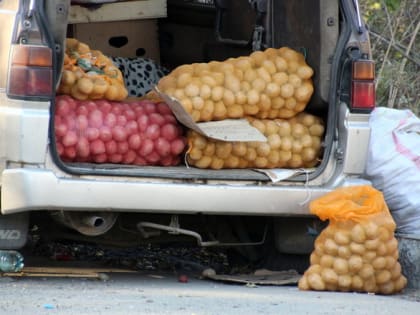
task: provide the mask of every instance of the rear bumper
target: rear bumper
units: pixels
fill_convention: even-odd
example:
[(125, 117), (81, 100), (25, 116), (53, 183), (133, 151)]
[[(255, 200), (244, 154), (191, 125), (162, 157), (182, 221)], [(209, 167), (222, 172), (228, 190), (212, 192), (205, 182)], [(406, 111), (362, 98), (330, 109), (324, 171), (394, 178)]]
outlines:
[[(57, 177), (52, 171), (39, 169), (10, 169), (4, 171), (2, 178), (1, 209), (3, 214), (7, 214), (34, 210), (101, 211), (136, 212), (229, 214), (246, 215), (309, 215), (308, 202), (334, 189), (335, 187), (276, 186), (202, 184), (165, 182), (144, 182), (121, 179), (117, 181), (103, 178)], [(369, 184), (366, 180), (355, 178), (348, 178), (339, 182), (341, 186)]]

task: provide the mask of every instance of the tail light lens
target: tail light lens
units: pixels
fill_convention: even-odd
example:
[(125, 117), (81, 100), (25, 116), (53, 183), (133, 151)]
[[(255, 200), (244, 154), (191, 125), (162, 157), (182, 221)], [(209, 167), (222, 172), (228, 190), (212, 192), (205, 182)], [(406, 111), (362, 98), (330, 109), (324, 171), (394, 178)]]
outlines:
[(372, 111), (376, 105), (375, 84), (374, 82), (375, 78), (374, 66), (374, 62), (370, 60), (358, 60), (353, 62), (352, 67), (352, 74), (351, 97), (351, 109), (354, 111)]
[(52, 51), (49, 47), (37, 45), (21, 45), (17, 44), (12, 46), (9, 71), (8, 75), (7, 94), (12, 97), (25, 98), (30, 97), (49, 98), (53, 93)]

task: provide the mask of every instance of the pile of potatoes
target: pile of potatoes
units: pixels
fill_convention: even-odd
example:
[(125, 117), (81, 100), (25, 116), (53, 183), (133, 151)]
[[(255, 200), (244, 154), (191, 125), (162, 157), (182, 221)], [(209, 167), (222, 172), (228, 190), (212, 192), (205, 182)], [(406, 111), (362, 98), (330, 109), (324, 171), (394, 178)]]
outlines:
[(236, 58), (230, 58), (222, 62), (214, 61), (207, 63), (198, 63), (179, 66), (159, 81), (158, 87), (161, 92), (177, 99), (184, 108), (192, 117), (195, 122), (213, 121), (250, 116), (262, 119), (289, 118), (304, 110), (312, 95), (314, 90), (312, 81), (313, 69), (306, 64), (304, 56), (300, 53), (287, 47), (277, 49), (269, 48), (264, 51), (256, 51), (249, 55)]
[(57, 92), (58, 94), (69, 95), (78, 100), (89, 100), (106, 99), (112, 101), (120, 101), (127, 98), (128, 92), (124, 84), (124, 80), (121, 71), (114, 65), (110, 59), (97, 50), (91, 50), (88, 45), (73, 38), (67, 38), (63, 69), (60, 83)]
[(222, 169), (231, 168), (292, 168), (311, 167), (317, 164), (321, 146), (321, 141), (324, 131), (324, 127), (321, 119), (307, 113), (303, 112), (290, 119), (258, 119), (248, 117), (249, 123), (267, 137), (267, 142), (228, 142), (211, 139), (204, 136), (194, 131), (190, 130), (187, 136), (189, 144), (189, 149), (187, 153), (187, 162), (191, 165), (200, 168)]
[(298, 287), (302, 290), (352, 291), (385, 294), (391, 294), (399, 292), (406, 286), (407, 280), (401, 272), (401, 266), (398, 260), (398, 242), (394, 236), (395, 224), (391, 217), (381, 221), (369, 220), (359, 223), (351, 221), (341, 222), (335, 222), (324, 229), (315, 242), (315, 247), (310, 257), (310, 266), (299, 281)]

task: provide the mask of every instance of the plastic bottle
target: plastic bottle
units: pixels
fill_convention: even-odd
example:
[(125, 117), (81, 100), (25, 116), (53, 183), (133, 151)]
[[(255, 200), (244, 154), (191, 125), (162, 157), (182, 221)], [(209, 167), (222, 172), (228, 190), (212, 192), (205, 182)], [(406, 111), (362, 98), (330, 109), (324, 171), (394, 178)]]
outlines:
[(24, 259), (22, 255), (18, 252), (13, 250), (0, 250), (0, 271), (3, 272), (17, 272), (21, 270), (24, 266)]

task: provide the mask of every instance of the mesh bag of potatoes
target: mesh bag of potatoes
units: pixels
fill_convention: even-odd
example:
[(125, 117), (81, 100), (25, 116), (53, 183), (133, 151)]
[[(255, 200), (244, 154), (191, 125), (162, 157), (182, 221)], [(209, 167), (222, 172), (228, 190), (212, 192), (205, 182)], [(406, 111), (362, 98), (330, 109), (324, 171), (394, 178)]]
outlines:
[(406, 286), (407, 280), (401, 272), (401, 266), (399, 262), (398, 242), (394, 236), (396, 226), (383, 197), (382, 193), (368, 185), (340, 188), (310, 203), (310, 211), (322, 220), (329, 220), (329, 224), (316, 239), (314, 250), (310, 257), (310, 266), (299, 281), (298, 286), (300, 290), (337, 291), (349, 291), (386, 294), (391, 294), (399, 292)]
[(281, 168), (285, 167), (292, 168), (310, 167), (315, 166), (318, 162), (321, 146), (321, 139), (324, 132), (324, 128), (321, 118), (307, 113), (303, 112), (290, 119), (260, 119), (248, 117), (249, 123), (267, 137), (267, 142), (229, 142), (211, 139), (204, 136), (190, 129), (187, 136), (189, 145), (189, 149), (187, 153), (187, 164), (201, 168), (219, 169), (226, 168)]
[(172, 97), (176, 98), (193, 120), (197, 122), (221, 120), (229, 118), (242, 118), (246, 116), (251, 116), (264, 119), (289, 118), (304, 110), (312, 95), (314, 90), (312, 81), (313, 69), (306, 64), (304, 56), (300, 53), (287, 47), (277, 49), (269, 48), (264, 51), (255, 51), (251, 55), (228, 59), (222, 62), (214, 61), (207, 63), (196, 63), (179, 66), (157, 83), (160, 91)]
[(128, 92), (124, 84), (124, 80), (121, 72), (118, 67), (114, 65), (111, 59), (107, 57), (97, 50), (91, 50), (89, 46), (73, 38), (66, 38), (66, 49), (64, 59), (63, 69), (60, 83), (57, 92), (59, 94), (70, 95), (76, 99), (81, 100), (94, 99), (106, 99), (112, 101), (120, 101), (127, 98)]

